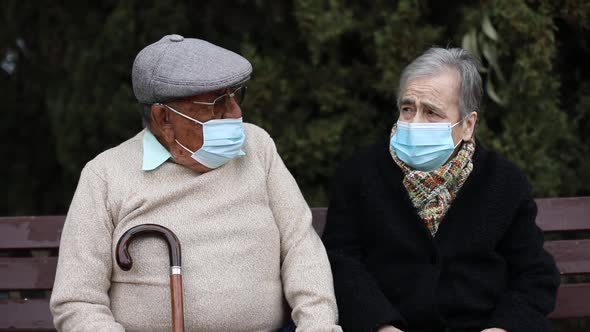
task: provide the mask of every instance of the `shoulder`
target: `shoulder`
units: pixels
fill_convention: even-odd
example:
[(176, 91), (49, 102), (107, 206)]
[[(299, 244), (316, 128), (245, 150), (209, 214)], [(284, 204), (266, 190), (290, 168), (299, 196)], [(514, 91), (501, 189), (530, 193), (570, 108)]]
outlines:
[(517, 180), (520, 182), (529, 182), (526, 174), (518, 165), (501, 154), (493, 150), (488, 149), (481, 145), (476, 148), (480, 153), (476, 152), (474, 168), (478, 166), (485, 168), (488, 172), (492, 173), (496, 176), (503, 177), (507, 177), (513, 180)]
[(272, 139), (266, 130), (254, 124), (250, 123), (244, 123), (244, 128), (246, 136), (246, 144), (265, 143), (272, 142)]
[(480, 144), (476, 149), (476, 153), (474, 157), (474, 170), (481, 169), (478, 173), (487, 178), (495, 188), (502, 188), (512, 194), (521, 193), (532, 194), (532, 188), (529, 180), (525, 172), (515, 163), (499, 153), (488, 149)]
[(88, 169), (92, 171), (100, 177), (104, 179), (113, 174), (137, 171), (141, 171), (142, 164), (143, 142), (143, 130), (140, 133), (118, 145), (118, 146), (108, 149), (98, 155), (86, 164), (85, 169)]
[(249, 123), (244, 123), (245, 141), (242, 149), (246, 154), (245, 158), (241, 158), (239, 159), (248, 164), (254, 164), (265, 169), (268, 167), (275, 158), (277, 154), (277, 150), (274, 142), (269, 133), (257, 125)]
[(269, 133), (260, 127), (254, 124), (248, 123), (244, 123), (244, 128), (246, 137), (243, 148), (246, 154), (262, 156), (277, 150), (276, 149), (274, 142)]
[(376, 167), (379, 164), (384, 162), (389, 156), (389, 151), (387, 145), (380, 143), (375, 144), (359, 148), (350, 156), (342, 161), (337, 169), (337, 173), (343, 172), (360, 171), (365, 171), (368, 169)]
[(340, 162), (335, 171), (332, 181), (332, 187), (349, 186), (362, 186), (371, 183), (380, 182), (379, 178), (383, 173), (384, 168), (388, 170), (392, 167), (393, 162), (389, 154), (388, 146), (386, 144), (379, 143), (359, 148), (347, 158)]

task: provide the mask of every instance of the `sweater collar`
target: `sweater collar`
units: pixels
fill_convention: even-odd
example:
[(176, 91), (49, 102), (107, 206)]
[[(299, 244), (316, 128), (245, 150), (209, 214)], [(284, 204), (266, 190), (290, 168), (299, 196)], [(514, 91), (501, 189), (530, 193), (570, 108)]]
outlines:
[(156, 169), (170, 158), (171, 158), (171, 154), (169, 152), (157, 139), (149, 129), (145, 128), (143, 135), (143, 163), (142, 170), (146, 171), (150, 171)]

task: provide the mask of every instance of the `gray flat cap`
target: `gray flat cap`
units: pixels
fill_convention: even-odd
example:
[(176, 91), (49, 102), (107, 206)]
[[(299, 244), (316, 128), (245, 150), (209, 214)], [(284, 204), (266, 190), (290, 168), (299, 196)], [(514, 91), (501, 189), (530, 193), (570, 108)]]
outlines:
[(140, 103), (149, 104), (166, 101), (172, 99), (197, 95), (233, 86), (246, 81), (250, 78), (252, 67), (249, 61), (235, 53), (200, 39), (186, 38), (179, 35), (167, 35), (158, 41), (146, 47), (138, 53), (133, 65), (132, 74), (132, 83), (135, 96)]

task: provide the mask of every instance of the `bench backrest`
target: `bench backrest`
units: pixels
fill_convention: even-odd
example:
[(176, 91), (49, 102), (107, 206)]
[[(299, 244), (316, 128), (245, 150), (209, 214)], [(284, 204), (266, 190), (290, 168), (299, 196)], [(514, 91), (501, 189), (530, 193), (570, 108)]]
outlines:
[(0, 290), (4, 298), (0, 298), (0, 331), (9, 330), (54, 331), (52, 319), (49, 309), (49, 292), (53, 286), (60, 238), (65, 216), (44, 216), (42, 217), (8, 217), (0, 218)]
[[(545, 249), (555, 257), (558, 268), (562, 276), (562, 284), (558, 293), (556, 308), (550, 316), (553, 319), (582, 318), (590, 317), (590, 283), (586, 282), (573, 283), (570, 277), (577, 276), (590, 275), (590, 239), (579, 238), (583, 236), (590, 237), (590, 197), (574, 197), (570, 198), (550, 198), (536, 199), (538, 210), (536, 222), (546, 235)], [(312, 208), (314, 228), (321, 235), (325, 227), (327, 208)], [(558, 240), (550, 240), (551, 237), (562, 238)]]
[[(51, 316), (48, 307), (48, 299), (53, 283), (56, 268), (58, 247), (65, 216), (45, 216), (41, 217), (0, 217), (0, 295), (5, 294), (4, 299), (0, 298), (0, 331), (28, 330), (33, 331), (54, 331)], [(578, 197), (576, 198), (553, 198), (536, 200), (539, 209), (537, 223), (544, 232), (560, 234), (563, 239), (546, 241), (545, 247), (555, 258), (562, 276), (583, 275), (590, 275), (590, 239), (570, 239), (573, 232), (589, 235), (590, 229), (590, 197)], [(564, 283), (559, 290), (557, 307), (550, 317), (554, 319), (590, 317), (590, 283)], [(312, 208), (314, 229), (321, 235), (325, 227), (327, 208)]]

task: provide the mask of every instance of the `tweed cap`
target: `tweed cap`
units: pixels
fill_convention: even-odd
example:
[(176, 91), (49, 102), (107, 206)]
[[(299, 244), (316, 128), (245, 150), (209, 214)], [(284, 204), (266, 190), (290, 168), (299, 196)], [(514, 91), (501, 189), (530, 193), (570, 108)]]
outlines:
[(193, 96), (229, 87), (246, 81), (250, 78), (252, 67), (249, 61), (235, 53), (200, 39), (187, 38), (175, 34), (165, 36), (158, 41), (146, 47), (138, 53), (134, 62), (132, 72), (132, 82), (134, 94), (140, 103), (149, 104), (185, 97)]

